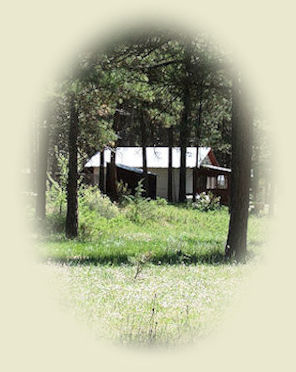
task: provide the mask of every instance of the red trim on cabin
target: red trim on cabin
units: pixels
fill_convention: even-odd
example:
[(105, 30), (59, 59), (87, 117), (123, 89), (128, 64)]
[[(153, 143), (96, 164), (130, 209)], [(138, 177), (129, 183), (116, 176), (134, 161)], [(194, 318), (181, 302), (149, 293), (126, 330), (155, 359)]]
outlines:
[(216, 166), (220, 166), (214, 154), (212, 149), (211, 148), (208, 154), (210, 160), (212, 164), (212, 165)]

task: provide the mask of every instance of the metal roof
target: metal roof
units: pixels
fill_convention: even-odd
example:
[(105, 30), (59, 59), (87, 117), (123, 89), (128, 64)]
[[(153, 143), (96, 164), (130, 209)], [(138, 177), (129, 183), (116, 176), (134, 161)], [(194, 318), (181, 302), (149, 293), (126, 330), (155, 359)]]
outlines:
[[(140, 168), (143, 166), (142, 157), (142, 147), (116, 147), (116, 164), (124, 165), (130, 167)], [(147, 168), (168, 168), (168, 147), (147, 147)], [(186, 167), (193, 168), (196, 166), (196, 147), (187, 147), (186, 156)], [(208, 155), (211, 149), (210, 147), (199, 147), (198, 156), (198, 167), (204, 162), (209, 162)], [(173, 147), (172, 156), (172, 168), (180, 168), (180, 147)], [(97, 152), (85, 165), (85, 167), (100, 167), (100, 152)], [(111, 150), (106, 148), (104, 155), (104, 166), (110, 161), (111, 155)]]

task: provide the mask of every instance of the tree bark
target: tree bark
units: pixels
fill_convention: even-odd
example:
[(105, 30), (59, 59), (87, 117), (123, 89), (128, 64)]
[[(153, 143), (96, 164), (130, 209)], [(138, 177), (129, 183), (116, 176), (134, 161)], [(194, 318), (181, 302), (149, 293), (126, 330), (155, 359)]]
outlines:
[[(193, 168), (193, 172), (192, 189), (192, 201), (195, 202), (196, 202), (197, 183), (198, 175), (198, 168), (197, 166)], [(198, 152), (198, 146), (197, 148), (197, 154)]]
[(38, 134), (38, 150), (37, 152), (38, 156), (37, 163), (38, 165), (37, 170), (36, 185), (37, 189), (36, 204), (36, 217), (41, 220), (45, 219), (46, 213), (46, 182), (47, 162), (48, 158), (49, 136), (49, 131), (48, 127), (43, 125), (39, 127)]
[(141, 121), (140, 125), (141, 127), (141, 132), (142, 152), (142, 158), (143, 162), (142, 166), (143, 172), (143, 176), (144, 180), (143, 185), (145, 192), (144, 191), (144, 196), (148, 197), (149, 195), (149, 182), (148, 178), (147, 159), (147, 134), (145, 117), (145, 113), (143, 112), (142, 111), (141, 117)]
[(199, 166), (198, 161), (199, 147), (201, 131), (202, 113), (202, 83), (201, 81), (200, 88), (200, 95), (198, 112), (198, 116), (197, 125), (195, 129), (195, 133), (196, 151), (196, 165), (194, 169), (193, 170), (193, 191), (192, 189), (193, 195), (193, 202), (196, 202), (196, 194), (197, 188), (198, 172)]
[[(112, 201), (117, 201), (118, 199), (118, 191), (117, 186), (118, 182), (117, 178), (116, 159), (116, 143), (113, 149), (111, 149), (110, 170), (110, 179), (109, 186), (110, 184), (109, 196)], [(118, 106), (115, 112), (113, 120), (113, 128), (116, 133), (118, 133), (120, 126), (120, 106)]]
[(116, 148), (112, 149), (111, 149), (110, 168), (110, 187), (109, 196), (112, 201), (117, 201), (117, 178), (116, 159)]
[(168, 137), (169, 141), (168, 154), (168, 202), (173, 202), (173, 173), (172, 162), (173, 142), (173, 128), (172, 126), (168, 128)]
[(247, 104), (247, 99), (237, 73), (233, 78), (232, 89), (232, 161), (231, 184), (231, 210), (228, 234), (225, 250), (226, 257), (234, 256), (237, 261), (244, 261), (247, 253), (247, 231), (248, 219), (249, 197), (250, 180), (251, 158), (251, 139), (252, 117), (250, 108)]
[(186, 145), (184, 145), (184, 141), (181, 145), (180, 143), (180, 164), (179, 183), (179, 202), (182, 203), (186, 201)]
[(186, 202), (186, 151), (187, 147), (190, 128), (191, 102), (190, 92), (191, 82), (191, 51), (189, 46), (186, 46), (185, 53), (184, 65), (185, 69), (185, 75), (183, 84), (183, 100), (184, 106), (181, 123), (180, 130), (180, 157), (179, 192), (179, 202)]
[(104, 165), (105, 159), (104, 154), (104, 148), (100, 153), (100, 165), (99, 182), (99, 187), (101, 192), (104, 193), (105, 193), (105, 176)]
[(70, 103), (70, 124), (68, 141), (69, 151), (68, 171), (67, 194), (67, 204), (66, 227), (66, 237), (71, 239), (77, 237), (78, 233), (78, 199), (77, 195), (78, 189), (78, 146), (77, 142), (78, 138), (78, 111), (75, 104), (75, 98), (73, 94)]

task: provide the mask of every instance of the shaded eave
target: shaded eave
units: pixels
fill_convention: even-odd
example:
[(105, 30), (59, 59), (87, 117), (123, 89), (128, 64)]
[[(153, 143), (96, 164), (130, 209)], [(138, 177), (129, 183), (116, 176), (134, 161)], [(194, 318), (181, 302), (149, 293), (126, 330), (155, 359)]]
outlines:
[[(116, 167), (127, 170), (133, 172), (140, 174), (143, 174), (144, 173), (143, 169), (134, 167), (127, 166), (122, 164), (116, 164)], [(153, 173), (149, 171), (148, 170), (147, 174), (150, 174), (155, 176), (156, 174)], [(106, 163), (109, 164), (111, 163)]]
[(216, 174), (218, 173), (221, 174), (229, 174), (231, 173), (231, 169), (218, 166), (210, 165), (201, 165), (200, 169), (203, 169), (211, 171)]

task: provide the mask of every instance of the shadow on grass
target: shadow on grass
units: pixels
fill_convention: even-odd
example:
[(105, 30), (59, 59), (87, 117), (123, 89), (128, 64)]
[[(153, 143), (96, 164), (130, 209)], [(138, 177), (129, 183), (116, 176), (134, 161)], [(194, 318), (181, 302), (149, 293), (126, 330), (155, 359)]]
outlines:
[[(194, 254), (186, 254), (181, 251), (178, 251), (173, 253), (165, 253), (153, 256), (149, 261), (149, 263), (157, 265), (178, 265), (183, 264), (188, 265), (195, 264), (212, 264), (214, 265), (231, 263), (226, 259), (224, 253), (218, 251)], [(135, 264), (131, 261), (137, 257), (126, 254), (118, 254), (114, 255), (110, 254), (111, 255), (87, 256), (47, 257), (46, 261), (71, 265), (110, 265), (114, 266), (119, 265), (133, 265)]]

